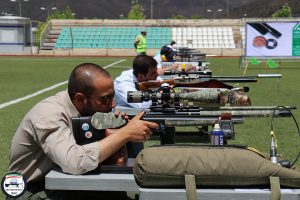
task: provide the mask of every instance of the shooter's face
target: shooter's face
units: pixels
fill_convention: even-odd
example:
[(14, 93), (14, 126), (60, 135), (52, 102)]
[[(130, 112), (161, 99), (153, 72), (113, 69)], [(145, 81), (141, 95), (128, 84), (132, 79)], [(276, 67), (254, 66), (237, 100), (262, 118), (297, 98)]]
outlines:
[(115, 92), (114, 91), (113, 80), (110, 78), (105, 77), (101, 77), (101, 78), (94, 81), (94, 86), (95, 90), (90, 95), (86, 95), (86, 102), (84, 103), (84, 107), (82, 115), (85, 116), (93, 115), (96, 112), (111, 112), (112, 108), (116, 107), (115, 106), (114, 96)]
[(137, 82), (142, 82), (152, 80), (156, 80), (158, 76), (157, 69), (157, 67), (152, 67), (150, 68), (149, 68), (147, 73), (146, 75), (142, 74), (138, 74), (137, 80), (139, 81)]

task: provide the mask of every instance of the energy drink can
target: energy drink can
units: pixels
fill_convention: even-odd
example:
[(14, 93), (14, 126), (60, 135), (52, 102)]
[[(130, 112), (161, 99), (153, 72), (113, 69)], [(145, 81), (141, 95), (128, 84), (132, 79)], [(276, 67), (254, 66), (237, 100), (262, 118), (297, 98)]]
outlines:
[(210, 135), (211, 140), (211, 144), (214, 145), (223, 145), (224, 134), (219, 125), (220, 124), (215, 124), (213, 129), (211, 131), (211, 137)]

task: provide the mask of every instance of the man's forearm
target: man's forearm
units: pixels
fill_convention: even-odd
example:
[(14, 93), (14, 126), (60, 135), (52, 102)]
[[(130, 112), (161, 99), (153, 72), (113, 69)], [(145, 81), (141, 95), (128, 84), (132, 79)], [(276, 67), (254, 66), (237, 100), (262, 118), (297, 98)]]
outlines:
[(125, 134), (124, 134), (120, 132), (122, 130), (119, 130), (109, 136), (98, 142), (99, 144), (100, 152), (99, 157), (99, 161), (100, 163), (105, 160), (117, 151), (129, 141)]

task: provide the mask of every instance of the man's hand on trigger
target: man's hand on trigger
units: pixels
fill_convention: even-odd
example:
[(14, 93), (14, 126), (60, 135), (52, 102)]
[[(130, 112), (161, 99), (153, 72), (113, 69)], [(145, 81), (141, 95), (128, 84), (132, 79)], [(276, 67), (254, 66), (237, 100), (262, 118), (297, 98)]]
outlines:
[(154, 129), (158, 129), (159, 127), (159, 125), (157, 123), (141, 120), (141, 118), (144, 113), (145, 112), (139, 112), (124, 128), (128, 130), (126, 131), (129, 135), (130, 139), (130, 141), (139, 142), (143, 142), (150, 138), (153, 132), (151, 131)]

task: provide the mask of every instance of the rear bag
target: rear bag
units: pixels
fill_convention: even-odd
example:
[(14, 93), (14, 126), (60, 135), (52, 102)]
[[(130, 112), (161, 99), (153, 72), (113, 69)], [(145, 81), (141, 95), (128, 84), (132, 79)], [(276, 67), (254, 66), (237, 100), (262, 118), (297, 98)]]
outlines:
[(259, 153), (249, 149), (237, 146), (207, 146), (186, 145), (182, 146), (178, 145), (171, 146), (155, 146), (146, 148), (137, 156), (133, 171), (135, 179), (138, 185), (142, 187), (177, 188), (185, 188), (186, 179), (185, 175), (193, 175), (195, 182), (197, 188), (210, 187), (220, 187), (224, 188), (229, 187), (249, 187), (270, 186), (270, 177), (279, 177), (281, 187), (300, 188), (300, 171), (282, 167), (278, 164), (274, 164), (269, 160)]

